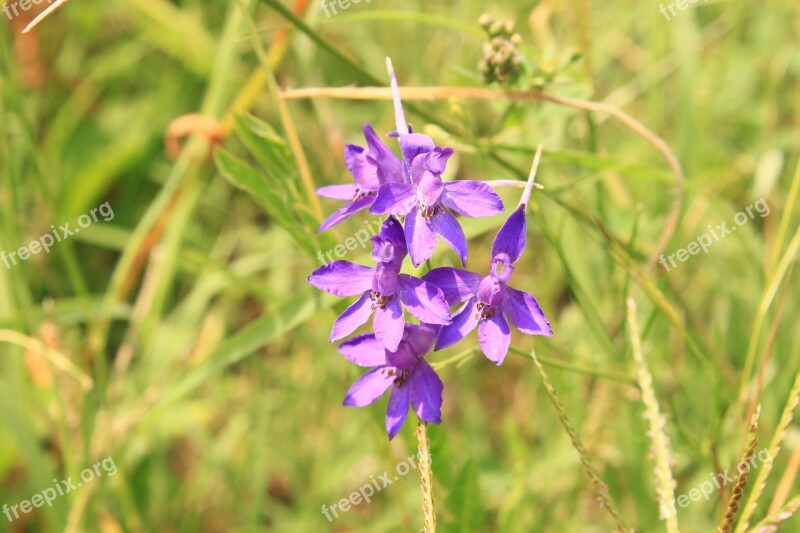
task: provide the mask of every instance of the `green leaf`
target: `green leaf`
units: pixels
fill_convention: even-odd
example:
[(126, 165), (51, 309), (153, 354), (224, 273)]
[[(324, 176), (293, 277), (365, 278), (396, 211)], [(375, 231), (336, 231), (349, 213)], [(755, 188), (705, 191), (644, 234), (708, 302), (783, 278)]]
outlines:
[(308, 230), (308, 221), (299, 216), (297, 212), (293, 211), (288, 201), (283, 197), (275, 193), (268, 183), (266, 177), (247, 164), (223, 149), (218, 149), (215, 154), (216, 164), (223, 177), (236, 187), (246, 192), (261, 206), (271, 219), (290, 234), (300, 248), (314, 258), (320, 246), (319, 238)]
[(237, 136), (256, 160), (261, 170), (272, 182), (283, 190), (288, 191), (288, 184), (297, 179), (297, 171), (286, 143), (269, 124), (249, 114), (244, 114), (236, 116), (235, 123), (235, 129)]
[(259, 173), (253, 168), (223, 149), (218, 149), (215, 153), (216, 164), (223, 177), (236, 187), (246, 192), (274, 219), (280, 223), (285, 224), (289, 218), (286, 208), (286, 199), (279, 196), (270, 188), (264, 176)]

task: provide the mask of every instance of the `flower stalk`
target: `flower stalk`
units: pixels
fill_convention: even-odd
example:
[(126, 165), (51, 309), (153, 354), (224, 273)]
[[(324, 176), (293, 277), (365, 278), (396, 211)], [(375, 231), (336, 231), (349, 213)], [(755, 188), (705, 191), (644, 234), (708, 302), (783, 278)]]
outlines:
[(427, 430), (427, 422), (420, 420), (416, 433), (418, 441), (419, 459), (419, 470), (421, 478), (422, 506), (425, 533), (435, 533), (436, 529), (436, 518), (432, 494), (432, 482), (433, 476), (432, 472), (430, 448), (430, 442)]

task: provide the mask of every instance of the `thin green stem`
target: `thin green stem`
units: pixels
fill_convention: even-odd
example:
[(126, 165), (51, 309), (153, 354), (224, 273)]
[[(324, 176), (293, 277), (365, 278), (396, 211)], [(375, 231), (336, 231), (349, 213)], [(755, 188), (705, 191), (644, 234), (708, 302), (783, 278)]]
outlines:
[[(637, 385), (636, 380), (631, 376), (627, 374), (588, 367), (565, 362), (549, 357), (537, 355), (537, 358), (542, 364), (594, 377), (607, 379), (633, 385)], [(525, 357), (530, 359), (530, 352), (511, 346), (508, 351)]]
[(629, 531), (623, 522), (617, 506), (609, 493), (607, 484), (601, 479), (572, 423), (568, 419), (564, 408), (556, 394), (554, 389), (544, 368), (533, 350), (529, 354), (535, 365), (541, 377), (546, 393), (557, 411), (558, 417), (569, 437), (573, 446), (578, 453), (582, 464), (586, 473), (596, 490), (603, 507), (609, 512), (617, 526), (618, 530), (624, 533)]

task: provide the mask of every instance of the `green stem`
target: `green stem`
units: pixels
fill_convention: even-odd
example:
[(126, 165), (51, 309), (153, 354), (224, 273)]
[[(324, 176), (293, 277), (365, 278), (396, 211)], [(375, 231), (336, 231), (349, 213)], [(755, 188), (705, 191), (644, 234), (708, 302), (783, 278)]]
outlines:
[[(584, 366), (566, 362), (544, 356), (537, 355), (537, 358), (542, 364), (598, 378), (603, 378), (628, 384), (638, 386), (636, 380), (630, 375), (617, 372), (594, 368)], [(508, 351), (525, 357), (530, 358), (530, 352), (511, 346)]]
[(546, 393), (556, 410), (560, 421), (565, 429), (573, 446), (580, 456), (580, 460), (587, 475), (596, 489), (599, 500), (612, 517), (617, 526), (617, 530), (623, 533), (631, 531), (624, 525), (618, 508), (609, 493), (607, 484), (601, 479), (597, 470), (591, 460), (574, 427), (567, 417), (566, 412), (554, 389), (544, 368), (532, 349), (529, 355), (533, 361), (541, 377)]

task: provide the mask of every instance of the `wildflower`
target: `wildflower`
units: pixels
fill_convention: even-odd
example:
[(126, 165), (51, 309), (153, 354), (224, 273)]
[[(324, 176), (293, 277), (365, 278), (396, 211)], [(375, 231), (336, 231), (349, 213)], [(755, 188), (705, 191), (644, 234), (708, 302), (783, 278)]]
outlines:
[(337, 260), (322, 266), (309, 276), (308, 281), (311, 285), (338, 296), (353, 296), (361, 293), (360, 298), (346, 310), (334, 323), (330, 339), (333, 342), (347, 336), (367, 321), (374, 311), (374, 328), (377, 339), (388, 350), (396, 351), (402, 338), (405, 322), (401, 302), (411, 315), (423, 322), (442, 325), (450, 322), (449, 307), (441, 290), (433, 284), (407, 274), (400, 273), (403, 260), (407, 254), (407, 248), (400, 223), (393, 217), (389, 217), (383, 224), (380, 234), (372, 238), (373, 248), (372, 257), (377, 265), (372, 268), (341, 260)]
[(380, 186), (385, 183), (402, 182), (404, 178), (402, 162), (378, 137), (371, 125), (366, 123), (363, 130), (367, 144), (366, 148), (351, 144), (346, 145), (344, 157), (346, 166), (355, 179), (356, 184), (333, 185), (320, 188), (316, 191), (318, 195), (337, 200), (344, 200), (349, 202), (336, 211), (321, 224), (318, 232), (324, 231), (334, 226), (355, 213), (371, 205)]
[(465, 235), (460, 225), (451, 211), (470, 217), (482, 217), (495, 215), (503, 210), (502, 200), (487, 183), (465, 180), (443, 182), (441, 178), (448, 159), (453, 153), (452, 148), (437, 147), (430, 137), (410, 131), (405, 121), (394, 72), (390, 70), (395, 106), (399, 141), (408, 180), (403, 182), (394, 182), (382, 184), (370, 209), (371, 214), (405, 215), (405, 237), (414, 266), (418, 266), (432, 256), (437, 246), (437, 233), (460, 258), (462, 265), (466, 264), (468, 250)]
[(432, 270), (422, 278), (437, 285), (443, 292), (450, 306), (468, 300), (454, 317), (451, 324), (444, 326), (437, 340), (436, 349), (444, 348), (461, 340), (477, 326), (479, 344), (486, 357), (498, 365), (502, 364), (510, 344), (510, 331), (507, 318), (524, 334), (552, 336), (552, 329), (536, 300), (531, 294), (506, 286), (514, 270), (513, 265), (520, 257), (525, 248), (526, 234), (525, 203), (522, 203), (499, 230), (493, 244), (489, 275), (484, 277), (472, 272), (446, 267)]
[(390, 440), (395, 437), (402, 427), (407, 417), (409, 403), (421, 420), (436, 424), (441, 423), (441, 412), (443, 383), (424, 357), (433, 347), (440, 326), (422, 325), (405, 325), (402, 338), (396, 351), (387, 350), (372, 334), (358, 336), (342, 344), (338, 350), (344, 357), (360, 366), (373, 368), (357, 380), (350, 388), (343, 402), (345, 406), (363, 407), (373, 403), (391, 387), (386, 417), (386, 427)]

